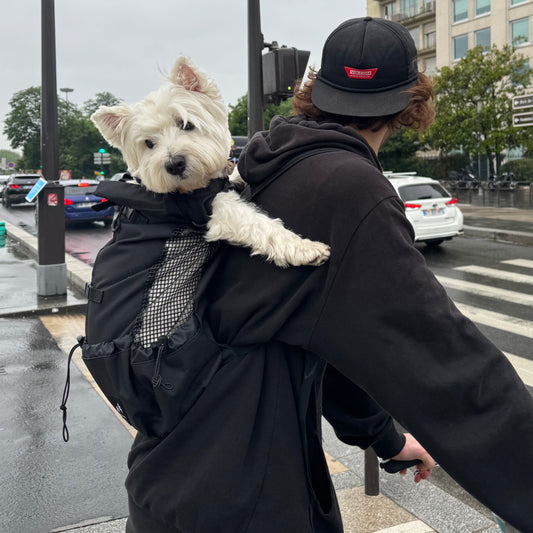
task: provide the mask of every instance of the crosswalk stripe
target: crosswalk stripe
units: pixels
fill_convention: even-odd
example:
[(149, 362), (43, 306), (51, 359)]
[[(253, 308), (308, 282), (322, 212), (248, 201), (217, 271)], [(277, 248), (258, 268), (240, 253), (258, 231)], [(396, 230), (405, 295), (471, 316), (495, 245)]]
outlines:
[(533, 285), (533, 276), (529, 275), (510, 272), (474, 265), (467, 265), (465, 266), (457, 267), (453, 269), (455, 270), (470, 273), (486, 276), (502, 280), (525, 284), (529, 284)]
[(508, 353), (504, 352), (520, 377), (525, 384), (529, 386), (533, 387), (533, 362), (527, 359)]
[(455, 304), (460, 311), (474, 322), (501, 330), (533, 339), (533, 322), (491, 311), (485, 310), (472, 306), (455, 302)]
[(501, 261), (502, 263), (526, 268), (532, 268), (533, 270), (533, 260), (519, 259), (514, 259), (512, 260), (507, 260)]
[(419, 520), (414, 520), (406, 523), (393, 526), (385, 529), (381, 529), (374, 533), (430, 533), (435, 531), (432, 528), (423, 522)]
[(507, 301), (513, 303), (533, 306), (533, 295), (494, 287), (449, 277), (441, 276), (436, 276), (439, 281), (444, 287), (468, 292), (468, 293), (491, 298)]

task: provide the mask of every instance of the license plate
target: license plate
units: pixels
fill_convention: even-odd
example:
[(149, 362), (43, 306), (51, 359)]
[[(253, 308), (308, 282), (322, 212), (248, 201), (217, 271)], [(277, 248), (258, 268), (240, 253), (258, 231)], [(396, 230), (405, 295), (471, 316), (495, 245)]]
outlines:
[(444, 214), (445, 210), (444, 208), (433, 208), (431, 209), (427, 209), (422, 211), (424, 216), (431, 216), (440, 215)]
[(79, 208), (84, 208), (91, 207), (96, 204), (93, 203), (95, 202), (81, 202), (75, 205)]

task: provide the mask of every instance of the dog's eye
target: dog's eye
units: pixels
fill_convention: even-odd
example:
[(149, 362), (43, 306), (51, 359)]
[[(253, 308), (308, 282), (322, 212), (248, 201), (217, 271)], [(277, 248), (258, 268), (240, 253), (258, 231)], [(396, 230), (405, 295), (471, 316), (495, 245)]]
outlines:
[(184, 123), (184, 121), (180, 119), (177, 119), (176, 122), (177, 127), (182, 130), (186, 131), (190, 131), (195, 129), (195, 128), (194, 124), (190, 122)]
[(153, 149), (155, 145), (154, 144), (151, 140), (147, 139), (146, 141), (145, 139), (145, 144), (149, 149)]

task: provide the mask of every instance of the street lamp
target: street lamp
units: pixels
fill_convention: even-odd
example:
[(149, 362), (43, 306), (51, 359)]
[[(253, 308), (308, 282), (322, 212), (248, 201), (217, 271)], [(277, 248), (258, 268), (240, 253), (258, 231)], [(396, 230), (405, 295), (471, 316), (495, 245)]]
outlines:
[(65, 98), (68, 108), (68, 93), (70, 93), (74, 91), (74, 89), (72, 88), (60, 88), (60, 91), (65, 93)]
[(75, 89), (66, 87), (64, 88), (60, 88), (60, 91), (64, 93), (65, 93), (66, 109), (66, 114), (68, 120), (69, 105), (68, 98), (68, 93), (70, 93), (74, 91), (74, 90)]

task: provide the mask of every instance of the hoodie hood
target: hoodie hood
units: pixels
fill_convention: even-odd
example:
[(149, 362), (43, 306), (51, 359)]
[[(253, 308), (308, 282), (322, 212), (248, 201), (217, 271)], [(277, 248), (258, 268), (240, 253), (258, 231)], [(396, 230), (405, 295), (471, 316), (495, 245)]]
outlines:
[(251, 185), (256, 186), (266, 179), (287, 162), (302, 153), (319, 148), (333, 148), (353, 152), (367, 159), (381, 171), (381, 166), (374, 152), (365, 140), (352, 128), (331, 122), (318, 122), (308, 120), (301, 116), (293, 117), (276, 116), (272, 120), (269, 130), (256, 133), (244, 149), (239, 159), (238, 167), (241, 177)]

